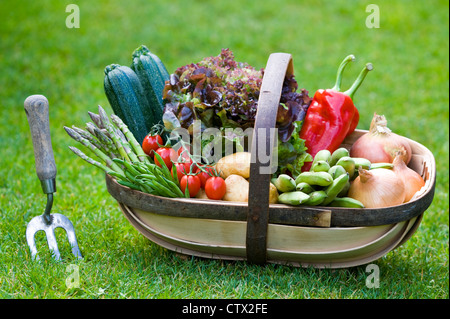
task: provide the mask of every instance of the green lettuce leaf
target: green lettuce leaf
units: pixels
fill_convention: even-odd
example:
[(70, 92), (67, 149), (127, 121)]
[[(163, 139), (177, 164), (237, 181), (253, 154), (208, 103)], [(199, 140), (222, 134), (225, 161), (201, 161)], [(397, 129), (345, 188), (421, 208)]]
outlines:
[(291, 136), (288, 141), (282, 142), (279, 138), (277, 148), (274, 152), (278, 152), (278, 169), (274, 176), (278, 176), (280, 174), (288, 174), (295, 177), (301, 173), (301, 169), (304, 164), (304, 162), (308, 162), (313, 160), (312, 156), (308, 153), (305, 145), (305, 141), (299, 137), (299, 133), (302, 125), (302, 121), (294, 121), (293, 124), (294, 128)]

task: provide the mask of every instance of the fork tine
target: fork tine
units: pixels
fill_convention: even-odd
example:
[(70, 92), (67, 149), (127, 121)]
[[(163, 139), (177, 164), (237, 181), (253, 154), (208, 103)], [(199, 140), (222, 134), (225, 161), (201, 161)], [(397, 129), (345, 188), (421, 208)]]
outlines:
[(50, 227), (46, 227), (45, 231), (47, 239), (47, 242), (50, 250), (52, 251), (54, 259), (58, 261), (62, 259), (61, 258), (57, 243), (55, 235), (54, 230), (55, 227), (51, 227), (50, 225)]
[(66, 232), (68, 240), (71, 246), (72, 252), (78, 259), (82, 259), (83, 258), (78, 245), (76, 236), (73, 224), (72, 223), (67, 217), (61, 214), (57, 213), (53, 214), (53, 224), (55, 228), (58, 227), (63, 228)]
[(35, 230), (31, 227), (27, 227), (26, 232), (26, 238), (28, 245), (29, 246), (32, 259), (33, 260), (38, 260), (39, 258), (39, 256), (37, 254), (37, 250), (35, 240)]
[(64, 229), (66, 230), (68, 240), (71, 246), (72, 250), (73, 255), (79, 259), (81, 259), (83, 258), (78, 245), (76, 236), (74, 228), (72, 223), (67, 218), (67, 222)]
[(69, 240), (70, 243), (72, 247), (72, 251), (73, 255), (79, 259), (83, 259), (83, 257), (80, 250), (78, 246), (78, 244), (75, 237), (74, 238), (74, 242)]

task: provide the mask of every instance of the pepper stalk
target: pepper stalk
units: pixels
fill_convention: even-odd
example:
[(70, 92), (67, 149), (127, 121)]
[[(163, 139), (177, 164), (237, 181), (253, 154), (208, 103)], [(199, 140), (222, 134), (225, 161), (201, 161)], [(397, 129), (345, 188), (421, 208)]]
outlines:
[(341, 63), (338, 69), (337, 74), (336, 81), (334, 87), (330, 89), (337, 91), (341, 91), (342, 75), (345, 68), (349, 63), (355, 60), (355, 56), (353, 55), (348, 55)]
[(373, 70), (373, 67), (371, 63), (367, 63), (363, 69), (360, 73), (358, 77), (349, 89), (343, 93), (347, 95), (353, 100), (353, 96), (356, 91), (360, 86), (368, 73), (368, 72)]

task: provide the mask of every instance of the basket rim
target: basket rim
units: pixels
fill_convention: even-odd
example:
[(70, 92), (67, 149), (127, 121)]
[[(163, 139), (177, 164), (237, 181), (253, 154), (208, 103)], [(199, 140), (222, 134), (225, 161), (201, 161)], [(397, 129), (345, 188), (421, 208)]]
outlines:
[[(423, 196), (412, 201), (400, 205), (376, 209), (362, 208), (321, 207), (303, 206), (291, 206), (283, 204), (269, 204), (269, 223), (299, 226), (322, 227), (358, 227), (375, 226), (398, 223), (415, 217), (423, 213), (431, 203), (434, 195), (434, 184)], [(144, 193), (119, 184), (112, 176), (105, 174), (107, 189), (111, 196), (119, 203), (148, 212), (150, 207), (155, 208), (152, 212), (163, 215), (204, 219), (216, 219), (236, 221), (247, 221), (248, 204), (243, 202), (229, 202), (210, 200), (175, 198), (168, 198)], [(288, 219), (288, 215), (304, 215), (300, 218)], [(209, 213), (198, 210), (199, 206), (203, 206), (210, 211)], [(187, 204), (191, 204), (191, 209), (181, 208)], [(349, 218), (350, 216), (359, 216), (357, 220)], [(393, 215), (393, 209), (399, 213)], [(224, 215), (227, 210), (230, 214)], [(160, 209), (155, 205), (161, 205)]]
[[(431, 152), (422, 144), (407, 138), (413, 149), (423, 151), (419, 154), (425, 157), (429, 166), (427, 183), (420, 195), (408, 202), (399, 205), (375, 209), (367, 208), (348, 208), (321, 206), (291, 206), (283, 204), (269, 204), (269, 223), (299, 226), (324, 227), (357, 227), (374, 226), (397, 223), (413, 218), (423, 213), (431, 204), (434, 196), (436, 175), (434, 158)], [(159, 214), (183, 217), (207, 219), (216, 219), (240, 221), (246, 221), (247, 215), (248, 203), (242, 202), (228, 202), (228, 201), (191, 198), (170, 198), (153, 195), (135, 190), (119, 184), (112, 176), (105, 174), (107, 189), (111, 196), (118, 202), (127, 206)], [(349, 138), (350, 142), (358, 136), (368, 131), (357, 129), (354, 136)]]

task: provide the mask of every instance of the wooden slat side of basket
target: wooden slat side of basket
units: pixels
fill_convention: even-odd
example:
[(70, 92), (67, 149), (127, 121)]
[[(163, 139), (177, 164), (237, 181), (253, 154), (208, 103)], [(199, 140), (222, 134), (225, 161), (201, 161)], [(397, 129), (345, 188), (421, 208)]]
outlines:
[[(370, 227), (320, 228), (278, 225), (268, 224), (267, 262), (307, 267), (312, 266), (318, 268), (336, 268), (351, 267), (367, 263), (377, 259), (394, 249), (401, 243), (416, 223), (417, 218), (392, 225), (387, 225)], [(194, 256), (225, 260), (246, 260), (245, 232), (246, 222), (184, 218), (161, 215), (140, 211), (121, 204), (120, 206), (125, 216), (134, 227), (147, 238), (161, 246), (178, 253)]]

